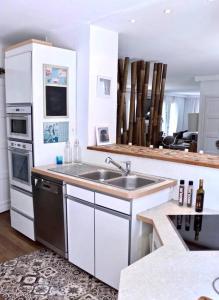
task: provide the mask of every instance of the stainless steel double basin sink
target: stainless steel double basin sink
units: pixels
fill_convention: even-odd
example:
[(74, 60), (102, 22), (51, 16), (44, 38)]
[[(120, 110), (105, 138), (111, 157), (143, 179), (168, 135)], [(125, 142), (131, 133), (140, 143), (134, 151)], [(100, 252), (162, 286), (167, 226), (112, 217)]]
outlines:
[(78, 175), (81, 179), (82, 178), (98, 182), (100, 182), (113, 186), (127, 190), (134, 190), (148, 186), (163, 181), (160, 179), (155, 179), (147, 178), (147, 177), (134, 174), (131, 174), (126, 176), (124, 175), (120, 172), (108, 170), (107, 170), (102, 169), (98, 170)]

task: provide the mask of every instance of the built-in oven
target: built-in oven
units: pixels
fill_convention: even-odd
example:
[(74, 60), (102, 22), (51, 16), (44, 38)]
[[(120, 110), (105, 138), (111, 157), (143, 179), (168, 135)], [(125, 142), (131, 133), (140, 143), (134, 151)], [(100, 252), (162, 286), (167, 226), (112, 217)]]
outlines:
[(9, 140), (8, 143), (8, 147), (9, 169), (9, 174), (10, 184), (27, 191), (32, 191), (31, 178), (31, 170), (33, 166), (32, 144), (23, 142)]
[(8, 138), (21, 140), (32, 141), (32, 122), (31, 105), (9, 105), (11, 106), (7, 106), (6, 110), (7, 116), (7, 136)]

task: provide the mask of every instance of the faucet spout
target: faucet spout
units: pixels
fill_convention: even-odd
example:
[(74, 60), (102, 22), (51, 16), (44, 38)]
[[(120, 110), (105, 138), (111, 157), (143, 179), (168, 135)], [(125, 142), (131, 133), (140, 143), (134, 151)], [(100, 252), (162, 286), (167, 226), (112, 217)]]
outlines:
[(114, 165), (116, 167), (126, 176), (131, 172), (131, 163), (130, 161), (126, 161), (125, 164), (126, 164), (126, 168), (123, 168), (120, 164), (115, 161), (110, 157), (108, 157), (105, 159), (105, 163), (110, 164), (110, 163)]

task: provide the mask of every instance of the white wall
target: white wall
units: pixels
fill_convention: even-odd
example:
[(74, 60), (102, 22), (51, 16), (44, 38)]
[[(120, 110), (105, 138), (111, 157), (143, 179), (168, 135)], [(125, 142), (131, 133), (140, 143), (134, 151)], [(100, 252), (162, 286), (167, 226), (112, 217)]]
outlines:
[[(202, 77), (198, 77), (198, 80), (201, 80), (200, 85), (200, 96), (201, 94), (200, 101), (200, 106), (199, 125), (199, 129), (198, 146), (198, 150), (206, 150), (205, 147), (205, 138), (204, 133), (205, 127), (204, 129), (206, 111), (205, 102), (206, 99), (219, 98), (219, 76), (215, 75), (217, 76)], [(218, 151), (216, 151), (216, 154), (218, 154)], [(219, 137), (219, 132), (218, 134), (218, 139)]]
[[(95, 26), (90, 26), (90, 32), (89, 71), (89, 109), (88, 132), (88, 145), (92, 145), (96, 144), (95, 129), (97, 125), (105, 124), (109, 125), (111, 139), (113, 143), (116, 141), (116, 125), (117, 103), (117, 74), (118, 52), (118, 33)], [(110, 98), (104, 98), (98, 97), (97, 92), (97, 77), (101, 75), (112, 79), (111, 84), (111, 88), (112, 94)]]
[[(108, 124), (111, 128), (111, 137), (114, 142), (116, 138), (116, 127), (117, 75), (118, 43), (118, 33), (95, 26), (86, 24), (74, 28), (70, 31), (63, 30), (61, 34), (57, 35), (54, 31), (49, 37), (54, 43), (62, 47), (69, 47), (75, 49), (77, 52), (77, 85), (77, 124), (76, 133), (83, 147), (96, 144), (95, 131), (95, 126), (103, 123)], [(112, 78), (112, 96), (110, 99), (102, 98), (98, 98), (96, 94), (97, 80), (97, 75), (100, 75)]]
[[(167, 177), (180, 180), (181, 179), (190, 180), (194, 180), (194, 188), (197, 189), (199, 179), (203, 177), (206, 191), (205, 206), (211, 208), (219, 209), (219, 203), (216, 196), (219, 192), (219, 186), (217, 183), (217, 177), (219, 177), (219, 170), (189, 165), (149, 159), (92, 151), (86, 149), (87, 145), (91, 145), (95, 144), (95, 126), (100, 123), (107, 123), (111, 126), (112, 132), (112, 140), (115, 141), (116, 127), (116, 94), (117, 90), (116, 86), (117, 78), (118, 38), (117, 33), (94, 26), (86, 26), (75, 34), (73, 38), (74, 46), (78, 53), (77, 66), (77, 129), (79, 138), (83, 147), (82, 156), (83, 160), (95, 164), (105, 165), (104, 161), (107, 156), (112, 156), (115, 160), (122, 161), (128, 160), (132, 161), (132, 169), (135, 171), (153, 175)], [(113, 82), (113, 95), (112, 99), (99, 99), (96, 95), (96, 80), (98, 75), (108, 76), (112, 76)], [(176, 200), (178, 192), (178, 187), (175, 187), (173, 196)], [(89, 73), (89, 79), (87, 76)], [(87, 89), (89, 86), (89, 92)]]
[[(7, 144), (6, 135), (5, 104), (5, 83), (4, 76), (0, 74), (0, 161), (1, 159), (0, 168), (0, 213), (9, 209), (9, 187), (8, 174), (7, 153)], [(0, 67), (4, 67), (4, 45), (0, 43)]]
[(77, 99), (76, 103), (77, 119), (76, 134), (80, 141), (80, 145), (86, 146), (88, 141), (88, 114), (89, 92), (89, 53), (90, 33), (90, 29), (88, 25), (84, 25), (77, 30), (72, 37), (72, 43), (74, 44), (74, 48), (77, 49), (77, 76), (76, 80), (77, 84), (76, 83), (77, 89)]
[[(138, 172), (158, 176), (175, 179), (179, 180), (182, 179), (186, 180), (186, 185), (188, 182), (188, 180), (193, 180), (195, 190), (197, 190), (198, 186), (199, 179), (204, 179), (205, 199), (205, 207), (214, 209), (219, 210), (219, 203), (218, 199), (219, 191), (219, 186), (218, 182), (219, 174), (219, 169), (210, 168), (170, 162), (158, 160), (128, 156), (124, 155), (120, 155), (89, 150), (83, 149), (83, 157), (85, 161), (95, 164), (101, 164), (106, 167), (107, 166), (104, 162), (105, 158), (109, 156), (116, 160), (120, 162), (128, 160), (132, 162), (132, 170)], [(178, 186), (174, 190), (173, 197), (177, 200), (178, 192)], [(180, 156), (180, 150), (179, 153)]]
[[(35, 152), (34, 153), (34, 161), (36, 166), (54, 163), (57, 155), (64, 155), (64, 151), (65, 143), (55, 143), (43, 144), (43, 122), (69, 122), (69, 139), (73, 144), (74, 136), (74, 132), (76, 124), (76, 55), (75, 51), (52, 47), (35, 44), (34, 43), (32, 55), (32, 67), (33, 71), (32, 75), (33, 81), (33, 117), (34, 137), (33, 139)], [(68, 90), (69, 112), (69, 116), (66, 118), (44, 118), (44, 101), (43, 64), (59, 65), (58, 66), (68, 67)]]

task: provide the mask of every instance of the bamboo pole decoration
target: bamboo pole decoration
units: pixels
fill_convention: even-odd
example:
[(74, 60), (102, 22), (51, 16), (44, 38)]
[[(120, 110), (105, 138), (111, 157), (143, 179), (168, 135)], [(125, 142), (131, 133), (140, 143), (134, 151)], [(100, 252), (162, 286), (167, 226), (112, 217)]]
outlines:
[(142, 146), (146, 146), (146, 131), (145, 118), (146, 108), (146, 104), (148, 93), (149, 78), (150, 70), (150, 62), (146, 62), (145, 65), (145, 69), (144, 80), (142, 96), (142, 107), (141, 111), (142, 115), (141, 116), (141, 144)]
[(137, 145), (141, 145), (141, 120), (142, 110), (141, 112), (142, 106), (142, 102), (141, 104), (142, 99), (142, 95), (143, 83), (144, 79), (145, 65), (144, 61), (139, 61), (137, 64), (137, 98), (136, 117), (136, 123), (135, 140)]
[(126, 108), (126, 96), (124, 99), (123, 117), (123, 127), (122, 142), (123, 144), (127, 144), (128, 137), (127, 128), (127, 123)]
[(132, 62), (131, 67), (131, 84), (130, 103), (128, 127), (127, 126), (126, 103), (126, 89), (129, 63), (129, 59), (127, 56), (124, 60), (119, 58), (118, 65), (118, 86), (117, 117), (117, 144), (125, 144), (130, 143), (143, 146), (152, 144), (158, 147), (160, 135), (163, 102), (167, 70), (167, 64), (157, 63), (154, 64), (153, 73), (151, 97), (150, 114), (148, 134), (146, 136), (146, 126), (145, 122), (146, 112), (146, 104), (149, 86), (150, 62), (144, 62), (143, 60), (136, 62)]
[(123, 71), (121, 82), (120, 96), (119, 103), (119, 109), (117, 123), (118, 121), (117, 134), (117, 143), (120, 144), (121, 144), (122, 140), (122, 133), (121, 133), (123, 121), (124, 107), (125, 97), (127, 81), (128, 73), (129, 59), (127, 56), (125, 59)]
[(164, 64), (163, 67), (162, 77), (161, 84), (160, 99), (158, 111), (157, 129), (157, 141), (159, 141), (161, 128), (161, 123), (162, 115), (163, 105), (164, 95), (165, 87), (167, 72), (167, 64)]
[(124, 63), (123, 59), (119, 59), (118, 61), (118, 65), (117, 82), (117, 119), (116, 134), (117, 132), (116, 137), (116, 141), (118, 144), (119, 128), (119, 124), (118, 119), (119, 121), (120, 104), (121, 93), (122, 81), (122, 77), (124, 65)]
[(124, 66), (124, 61), (123, 59), (119, 59), (118, 62), (118, 81), (120, 89), (122, 88), (122, 81)]
[(156, 84), (157, 70), (158, 64), (156, 63), (154, 64), (153, 75), (152, 84), (151, 99), (150, 112), (149, 129), (147, 142), (147, 146), (149, 146), (150, 145), (152, 141), (153, 125), (154, 106), (155, 104), (155, 94)]
[(157, 144), (157, 129), (158, 117), (158, 113), (160, 98), (160, 91), (161, 85), (162, 71), (163, 65), (160, 63), (158, 63), (157, 70), (156, 86), (155, 91), (155, 102), (154, 106), (153, 123), (152, 141), (152, 143), (156, 148)]
[(137, 71), (137, 62), (132, 62), (131, 65), (131, 85), (130, 102), (129, 120), (129, 128), (128, 143), (132, 143), (133, 139), (133, 130), (135, 118), (135, 97), (136, 89)]

